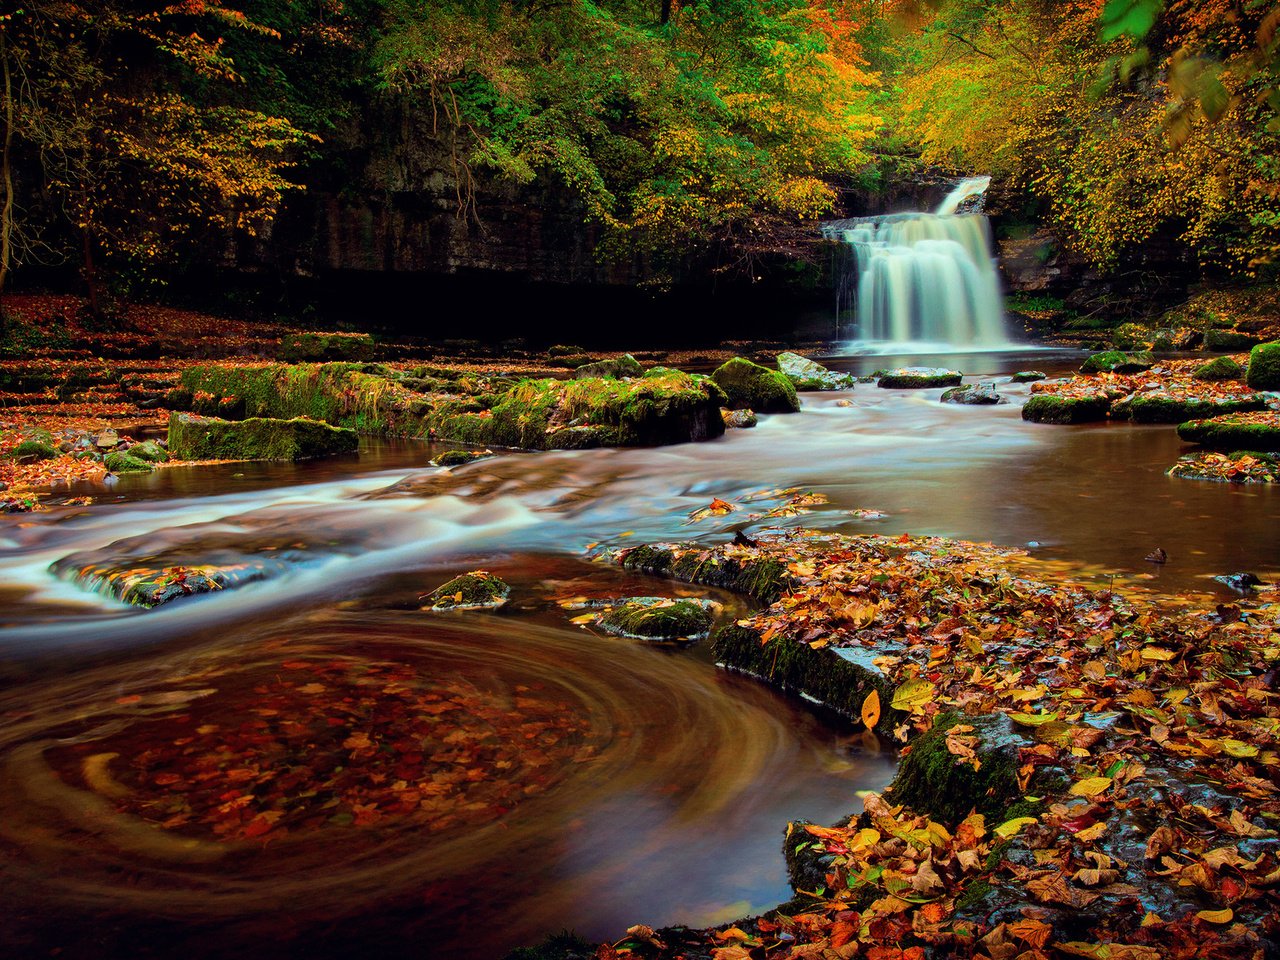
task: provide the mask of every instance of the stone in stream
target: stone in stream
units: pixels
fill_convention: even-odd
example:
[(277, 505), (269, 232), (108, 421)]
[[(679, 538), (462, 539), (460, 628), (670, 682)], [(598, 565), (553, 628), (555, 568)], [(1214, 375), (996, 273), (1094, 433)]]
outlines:
[(213, 564), (164, 566), (126, 563), (95, 563), (81, 564), (82, 557), (72, 556), (54, 563), (50, 570), (60, 577), (95, 592), (110, 596), (132, 605), (151, 608), (185, 597), (230, 589), (273, 577), (284, 571), (288, 565), (284, 560), (271, 558), (253, 558), (240, 563), (220, 565)]
[(574, 379), (584, 379), (606, 377), (617, 379), (634, 378), (643, 376), (644, 371), (639, 362), (631, 354), (625, 354), (622, 358), (607, 359), (585, 364), (576, 368), (574, 372)]
[(1103, 393), (1073, 396), (1048, 393), (1032, 395), (1022, 407), (1022, 419), (1032, 422), (1052, 424), (1073, 424), (1104, 420), (1108, 415), (1112, 402), (1111, 398)]
[(1020, 383), (1037, 381), (1047, 379), (1047, 375), (1041, 371), (1031, 370), (1019, 371), (1011, 375), (1010, 380), (1011, 383)]
[(491, 450), (450, 450), (442, 453), (428, 462), (432, 465), (439, 467), (455, 467), (495, 456)]
[(854, 375), (835, 372), (798, 354), (790, 352), (784, 352), (777, 355), (777, 365), (781, 373), (789, 379), (798, 391), (811, 391), (852, 389), (858, 380)]
[(951, 388), (944, 391), (941, 397), (941, 402), (965, 405), (995, 405), (1009, 402), (995, 391), (995, 383), (982, 383), (975, 385), (965, 385)]
[(1084, 374), (1113, 373), (1138, 373), (1149, 369), (1156, 364), (1151, 352), (1134, 352), (1128, 353), (1116, 350), (1111, 350), (1094, 354), (1087, 358), (1080, 368), (1080, 372)]
[(889, 389), (924, 389), (941, 387), (958, 386), (962, 380), (962, 374), (958, 371), (941, 368), (914, 367), (877, 371), (877, 387)]
[(117, 449), (107, 453), (104, 459), (104, 463), (107, 470), (115, 474), (130, 473), (148, 473), (154, 470), (153, 462), (134, 456), (131, 452)]
[(1179, 423), (1195, 418), (1211, 417), (1232, 413), (1262, 410), (1266, 408), (1266, 399), (1264, 395), (1242, 390), (1235, 394), (1199, 393), (1177, 390), (1148, 390), (1133, 393), (1114, 402), (1110, 414), (1116, 418), (1126, 417), (1138, 423)]
[(1280, 391), (1280, 341), (1257, 345), (1251, 350), (1248, 363), (1246, 379), (1247, 384), (1255, 390)]
[(747, 409), (734, 410), (724, 407), (721, 412), (725, 427), (739, 429), (757, 427), (758, 421), (754, 411)]
[(617, 603), (602, 614), (598, 621), (602, 629), (614, 635), (637, 639), (656, 640), (695, 640), (706, 636), (710, 630), (715, 605), (712, 601), (688, 598), (674, 599), (658, 597), (633, 597)]
[(712, 373), (711, 378), (724, 391), (728, 401), (726, 405), (734, 409), (748, 408), (759, 413), (782, 413), (797, 412), (800, 408), (795, 386), (782, 372), (764, 367), (741, 357), (736, 357), (723, 364)]
[(304, 418), (289, 419), (255, 418), (235, 422), (175, 412), (169, 418), (168, 452), (177, 460), (297, 460), (356, 452), (359, 440), (355, 431)]
[(435, 611), (452, 610), (490, 609), (500, 607), (506, 602), (510, 589), (503, 580), (484, 570), (475, 570), (451, 579), (429, 594), (419, 597), (419, 602), (425, 604), (423, 608)]
[(1233, 358), (1226, 356), (1220, 356), (1195, 368), (1192, 375), (1196, 380), (1211, 381), (1224, 381), (1242, 379), (1245, 370)]
[(1205, 419), (1191, 420), (1180, 424), (1177, 429), (1179, 438), (1186, 441), (1221, 450), (1253, 450), (1267, 452), (1280, 451), (1280, 411), (1265, 410), (1246, 413), (1236, 413)]

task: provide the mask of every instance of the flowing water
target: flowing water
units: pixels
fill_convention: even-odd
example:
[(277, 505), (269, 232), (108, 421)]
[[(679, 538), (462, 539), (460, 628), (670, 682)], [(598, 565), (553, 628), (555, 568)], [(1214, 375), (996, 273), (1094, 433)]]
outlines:
[(968, 348), (1008, 347), (1008, 342), (988, 220), (978, 212), (965, 212), (966, 204), (981, 196), (991, 182), (989, 177), (963, 179), (933, 212), (910, 212), (834, 221), (824, 225), (824, 236), (845, 242), (852, 252), (850, 272), (854, 284), (856, 340), (870, 344), (929, 344)]
[[(448, 471), (429, 467), (423, 445), (368, 444), (356, 460), (167, 469), (95, 492), (113, 504), (1, 519), (0, 557), (0, 943), (14, 956), (225, 956), (246, 951), (277, 956), (347, 956), (389, 950), (425, 957), (492, 957), (566, 926), (600, 939), (637, 922), (702, 924), (761, 910), (788, 896), (779, 846), (788, 818), (832, 821), (857, 808), (857, 791), (882, 788), (893, 773), (892, 753), (837, 721), (714, 667), (705, 646), (652, 648), (571, 625), (563, 599), (688, 592), (722, 601), (724, 619), (749, 610), (741, 598), (626, 574), (588, 559), (604, 547), (663, 538), (720, 541), (781, 500), (778, 487), (822, 492), (830, 502), (780, 523), (856, 532), (935, 534), (1024, 546), (1103, 585), (1114, 577), (1162, 590), (1221, 592), (1212, 575), (1250, 569), (1267, 579), (1280, 572), (1278, 491), (1169, 479), (1164, 472), (1182, 450), (1172, 428), (1108, 424), (1073, 429), (1023, 423), (1018, 408), (1029, 388), (1000, 383), (1013, 404), (982, 409), (939, 404), (937, 390), (805, 394), (803, 411), (709, 443), (654, 449), (511, 454)], [(49, 565), (71, 555), (124, 566), (187, 562), (212, 556), (277, 561), (274, 579), (144, 612), (52, 576)], [(484, 567), (512, 583), (512, 601), (499, 612), (430, 614), (416, 598), (459, 571)], [(1073, 356), (973, 354), (928, 359), (988, 380), (1031, 365), (1073, 367)], [(740, 512), (691, 524), (687, 515), (717, 497), (743, 504)], [(1142, 560), (1157, 545), (1171, 556), (1164, 568)], [(884, 358), (831, 363), (861, 373)]]

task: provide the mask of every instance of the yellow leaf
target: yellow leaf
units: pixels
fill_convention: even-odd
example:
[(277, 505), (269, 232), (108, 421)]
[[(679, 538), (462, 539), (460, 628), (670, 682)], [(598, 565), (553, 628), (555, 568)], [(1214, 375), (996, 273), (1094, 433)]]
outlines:
[(1228, 738), (1221, 741), (1222, 746), (1225, 752), (1231, 756), (1237, 758), (1248, 758), (1257, 756), (1259, 752), (1258, 747), (1238, 740)]
[(1038, 821), (1033, 817), (1017, 817), (1004, 822), (995, 828), (993, 833), (1003, 839), (1008, 839), (1020, 833), (1023, 828)]
[(1142, 651), (1142, 658), (1147, 660), (1160, 661), (1168, 661), (1173, 659), (1178, 655), (1174, 652), (1161, 647), (1144, 647)]
[(1073, 784), (1069, 791), (1070, 794), (1089, 798), (1095, 797), (1103, 793), (1111, 787), (1113, 780), (1108, 777), (1093, 777), (1083, 779)]
[(596, 614), (585, 614), (572, 618), (570, 622), (574, 624), (584, 624), (592, 622), (596, 619)]
[(933, 701), (936, 690), (935, 686), (929, 681), (918, 678), (912, 678), (904, 682), (895, 692), (891, 702), (892, 708), (915, 713), (921, 713), (924, 707)]
[(861, 718), (863, 722), (868, 729), (874, 728), (878, 722), (881, 714), (881, 710), (880, 699), (877, 691), (872, 690), (864, 700), (861, 709)]
[(1196, 913), (1196, 917), (1210, 923), (1217, 924), (1223, 924), (1228, 923), (1234, 918), (1233, 910), (1229, 908), (1219, 910), (1201, 910)]
[(1038, 726), (1058, 720), (1059, 713), (1055, 712), (1034, 714), (1024, 713), (1010, 713), (1010, 718), (1016, 723), (1027, 726)]

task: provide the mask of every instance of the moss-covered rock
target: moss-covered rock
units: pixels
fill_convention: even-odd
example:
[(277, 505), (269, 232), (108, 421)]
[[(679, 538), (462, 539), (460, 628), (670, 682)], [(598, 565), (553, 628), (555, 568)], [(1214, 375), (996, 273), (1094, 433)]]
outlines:
[(1233, 358), (1226, 356), (1221, 356), (1200, 365), (1193, 372), (1193, 377), (1199, 380), (1215, 382), (1241, 379), (1245, 373), (1243, 369)]
[[(984, 814), (993, 825), (1002, 821), (1008, 808), (1023, 795), (1018, 785), (1019, 749), (1033, 745), (1029, 739), (1018, 733), (1007, 716), (999, 714), (970, 717), (954, 713), (939, 715), (930, 731), (917, 738), (903, 758), (889, 792), (892, 803), (905, 805), (953, 828), (973, 811)], [(964, 736), (973, 737), (974, 758), (959, 756), (948, 750), (948, 734), (961, 725), (972, 727)]]
[(479, 460), (494, 456), (491, 450), (450, 450), (442, 453), (430, 461), (431, 465), (441, 467), (451, 467), (464, 465)]
[(1104, 420), (1110, 411), (1112, 400), (1104, 394), (1078, 396), (1041, 393), (1029, 397), (1022, 409), (1022, 419), (1032, 422), (1054, 424), (1073, 424)]
[(372, 358), (374, 351), (374, 341), (371, 335), (364, 333), (307, 333), (289, 334), (282, 339), (279, 351), (280, 358), (289, 362), (342, 361), (364, 361)]
[(760, 413), (785, 413), (798, 411), (800, 407), (795, 388), (790, 380), (779, 371), (769, 369), (739, 356), (728, 361), (715, 370), (711, 376), (714, 381), (724, 392), (727, 398), (726, 406), (736, 409), (748, 408)]
[(1206, 350), (1221, 352), (1239, 352), (1250, 348), (1260, 343), (1260, 338), (1250, 334), (1237, 331), (1209, 329), (1205, 331), (1203, 343)]
[(148, 440), (131, 445), (127, 452), (131, 456), (149, 463), (162, 463), (168, 461), (169, 455), (166, 449), (156, 440)]
[(1116, 350), (1112, 350), (1093, 354), (1087, 358), (1080, 368), (1080, 372), (1086, 374), (1109, 373), (1135, 373), (1147, 370), (1154, 366), (1155, 360), (1149, 352), (1128, 353)]
[(1256, 345), (1251, 351), (1248, 363), (1246, 382), (1253, 390), (1280, 391), (1280, 341)]
[(620, 358), (602, 360), (588, 363), (577, 367), (574, 373), (575, 379), (583, 379), (605, 377), (611, 377), (617, 379), (641, 377), (644, 372), (639, 362), (629, 353)]
[(1230, 414), (1213, 418), (1193, 420), (1180, 424), (1177, 429), (1180, 439), (1220, 450), (1237, 450), (1244, 449), (1268, 452), (1280, 451), (1280, 411), (1260, 411), (1258, 412)]
[(973, 385), (963, 385), (945, 390), (940, 398), (941, 402), (962, 405), (995, 405), (1009, 402), (996, 392), (994, 384), (990, 383)]
[(300, 418), (290, 419), (256, 418), (235, 422), (174, 412), (169, 421), (168, 448), (173, 458), (185, 460), (297, 460), (355, 452), (359, 441), (354, 431), (314, 420)]
[(717, 662), (760, 678), (793, 693), (808, 696), (851, 718), (857, 719), (867, 697), (874, 691), (883, 706), (876, 729), (887, 735), (904, 714), (889, 707), (895, 687), (872, 662), (873, 654), (857, 648), (817, 649), (783, 636), (776, 636), (762, 644), (760, 633), (750, 628), (731, 624), (716, 632), (712, 652)]
[(608, 633), (632, 638), (655, 640), (700, 639), (708, 634), (713, 620), (713, 606), (710, 601), (686, 598), (676, 599), (657, 597), (634, 597), (613, 605), (600, 616), (599, 625)]
[(1145, 350), (1150, 347), (1155, 332), (1149, 327), (1135, 323), (1124, 323), (1115, 328), (1111, 336), (1111, 341), (1117, 350), (1124, 351)]
[(777, 355), (776, 361), (780, 372), (789, 379), (798, 391), (840, 390), (853, 388), (857, 381), (856, 376), (836, 372), (801, 355), (789, 352), (784, 352)]
[(1234, 397), (1197, 396), (1178, 392), (1157, 391), (1136, 392), (1115, 402), (1112, 407), (1112, 415), (1116, 417), (1126, 417), (1138, 423), (1178, 423), (1195, 418), (1213, 417), (1229, 413), (1262, 410), (1267, 406), (1263, 395), (1245, 395)]
[(721, 412), (726, 429), (743, 429), (757, 427), (758, 421), (754, 411), (748, 409), (732, 410), (724, 407)]
[(41, 440), (35, 439), (28, 439), (22, 441), (14, 447), (10, 455), (13, 459), (21, 461), (39, 461), (53, 459), (58, 456), (58, 451), (49, 444)]
[(1010, 378), (1011, 383), (1020, 383), (1038, 381), (1047, 379), (1047, 375), (1041, 371), (1030, 370), (1015, 372)]
[(210, 564), (195, 564), (159, 566), (134, 558), (103, 562), (85, 562), (84, 555), (74, 555), (51, 564), (50, 570), (57, 576), (94, 592), (115, 598), (132, 605), (151, 608), (187, 597), (227, 590), (273, 577), (284, 571), (288, 563), (275, 558), (253, 558), (226, 565)]
[(923, 389), (956, 386), (962, 382), (962, 374), (958, 371), (941, 368), (907, 367), (878, 372), (877, 386), (888, 389)]
[(425, 609), (435, 610), (496, 608), (504, 604), (511, 590), (504, 581), (487, 571), (477, 570), (453, 578), (429, 594), (419, 598)]
[(155, 469), (152, 463), (133, 455), (132, 450), (122, 451), (110, 451), (105, 455), (104, 462), (107, 470), (115, 474), (130, 473), (141, 473), (150, 472)]
[(785, 563), (773, 558), (752, 557), (742, 560), (724, 557), (714, 552), (687, 545), (646, 544), (621, 551), (616, 558), (623, 568), (683, 581), (728, 589), (751, 596), (765, 603), (772, 603), (783, 594), (792, 582)]
[(585, 348), (575, 345), (556, 344), (548, 348), (545, 355), (550, 359), (557, 359), (569, 356), (576, 356), (586, 353)]

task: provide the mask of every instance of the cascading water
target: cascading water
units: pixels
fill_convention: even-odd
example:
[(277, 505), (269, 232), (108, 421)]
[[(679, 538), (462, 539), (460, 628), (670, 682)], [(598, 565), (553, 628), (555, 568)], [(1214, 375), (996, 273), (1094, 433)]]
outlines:
[(824, 237), (844, 241), (851, 249), (855, 286), (857, 339), (864, 341), (901, 343), (920, 342), (965, 347), (992, 347), (1007, 344), (998, 280), (990, 248), (990, 229), (986, 217), (972, 209), (990, 184), (989, 176), (962, 180), (933, 213), (912, 212), (834, 221), (823, 226)]

